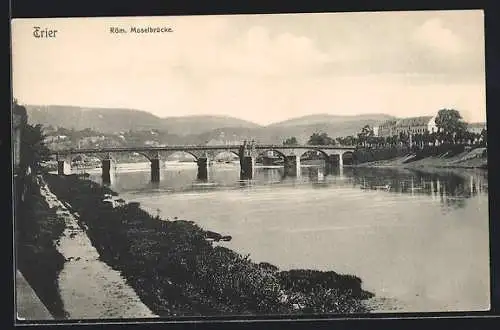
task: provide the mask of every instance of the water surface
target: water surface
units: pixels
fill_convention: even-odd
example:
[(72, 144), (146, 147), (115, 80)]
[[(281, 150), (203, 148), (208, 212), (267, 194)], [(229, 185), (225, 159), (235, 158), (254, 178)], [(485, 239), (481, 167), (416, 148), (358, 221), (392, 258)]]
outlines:
[[(300, 177), (285, 177), (282, 168), (257, 168), (255, 179), (251, 181), (239, 181), (239, 167), (234, 164), (216, 164), (211, 167), (208, 183), (196, 181), (197, 165), (186, 163), (166, 163), (160, 183), (150, 183), (148, 164), (122, 164), (118, 166), (111, 185), (124, 199), (138, 201), (153, 214), (159, 214), (164, 218), (193, 220), (204, 228), (233, 236), (231, 241), (222, 244), (252, 258), (256, 262), (267, 261), (283, 269), (304, 268), (328, 270), (356, 275), (362, 279), (364, 288), (375, 293), (378, 298), (387, 298), (391, 303), (376, 307), (378, 311), (397, 309), (407, 312), (489, 310), (489, 253), (487, 171), (442, 171), (431, 173), (405, 170), (358, 168), (345, 168), (327, 174), (321, 167), (302, 167)], [(98, 172), (91, 175), (95, 180), (100, 181)]]

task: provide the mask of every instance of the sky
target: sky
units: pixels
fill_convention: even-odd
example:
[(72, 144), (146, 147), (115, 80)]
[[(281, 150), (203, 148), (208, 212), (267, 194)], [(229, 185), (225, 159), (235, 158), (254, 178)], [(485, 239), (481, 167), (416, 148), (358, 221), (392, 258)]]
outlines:
[[(12, 21), (12, 65), (13, 95), (22, 104), (128, 108), (147, 111), (161, 117), (195, 115), (225, 115), (247, 120), (263, 125), (305, 115), (318, 114), (347, 115), (381, 113), (402, 117), (434, 114), (441, 108), (456, 108), (468, 122), (486, 121), (485, 87), (484, 28), (483, 11), (434, 11), (257, 15), (152, 17), (16, 19)], [(133, 34), (114, 34), (109, 32), (111, 27), (148, 27), (172, 27), (172, 33)], [(33, 26), (58, 30), (55, 38), (33, 38)]]

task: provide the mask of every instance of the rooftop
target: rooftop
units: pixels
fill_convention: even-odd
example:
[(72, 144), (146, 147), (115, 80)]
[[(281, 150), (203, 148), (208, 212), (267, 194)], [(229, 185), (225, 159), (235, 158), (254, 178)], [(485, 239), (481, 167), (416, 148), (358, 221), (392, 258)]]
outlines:
[(395, 126), (397, 127), (414, 126), (426, 126), (433, 117), (434, 116), (418, 116), (420, 117), (415, 117), (405, 118), (398, 120)]

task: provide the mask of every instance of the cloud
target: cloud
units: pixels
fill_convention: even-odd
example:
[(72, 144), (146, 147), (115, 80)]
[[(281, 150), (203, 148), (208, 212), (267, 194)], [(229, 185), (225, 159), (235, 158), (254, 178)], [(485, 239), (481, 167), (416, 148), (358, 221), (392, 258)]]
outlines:
[[(375, 111), (401, 115), (418, 114), (448, 105), (472, 112), (471, 117), (481, 116), (484, 106), (484, 60), (481, 48), (475, 44), (478, 33), (455, 25), (450, 19), (411, 20), (407, 17), (392, 21), (380, 18), (374, 22), (365, 18), (354, 21), (350, 18), (340, 22), (330, 17), (324, 17), (323, 24), (317, 25), (298, 16), (292, 20), (283, 18), (266, 21), (257, 17), (199, 16), (195, 18), (177, 17), (99, 19), (50, 21), (63, 32), (58, 39), (41, 43), (31, 37), (32, 22), (13, 24), (13, 49), (14, 93), (26, 103), (65, 104), (142, 108), (162, 116), (186, 114), (218, 114), (231, 115), (263, 123), (311, 113), (354, 113)], [(112, 25), (128, 27), (132, 25), (173, 26), (176, 32), (170, 34), (136, 35), (114, 35), (107, 32)]]
[(420, 45), (439, 54), (446, 55), (459, 55), (463, 50), (463, 44), (460, 38), (451, 30), (443, 26), (443, 23), (440, 19), (434, 18), (426, 21), (415, 31), (414, 38)]
[(267, 28), (260, 26), (254, 26), (249, 28), (241, 35), (230, 41), (220, 38), (215, 43), (213, 39), (202, 48), (203, 56), (199, 56), (200, 51), (188, 54), (182, 54), (182, 58), (177, 58), (185, 67), (196, 68), (199, 74), (228, 75), (245, 75), (251, 77), (273, 76), (278, 77), (293, 74), (304, 74), (311, 73), (327, 63), (335, 59), (332, 55), (319, 50), (311, 39), (304, 36), (300, 36), (289, 33), (284, 33), (272, 35)]

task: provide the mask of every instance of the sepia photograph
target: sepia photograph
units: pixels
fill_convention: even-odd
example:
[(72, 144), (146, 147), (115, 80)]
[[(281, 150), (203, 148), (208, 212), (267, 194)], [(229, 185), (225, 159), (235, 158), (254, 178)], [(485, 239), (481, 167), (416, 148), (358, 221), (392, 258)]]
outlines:
[(16, 321), (111, 320), (205, 318), (264, 319), (274, 317), (358, 316), (380, 314), (490, 311), (490, 271), (484, 17), (483, 10), (450, 10), (335, 13), (65, 18), (20, 18), (11, 20), (12, 74), (12, 129), (15, 302)]

